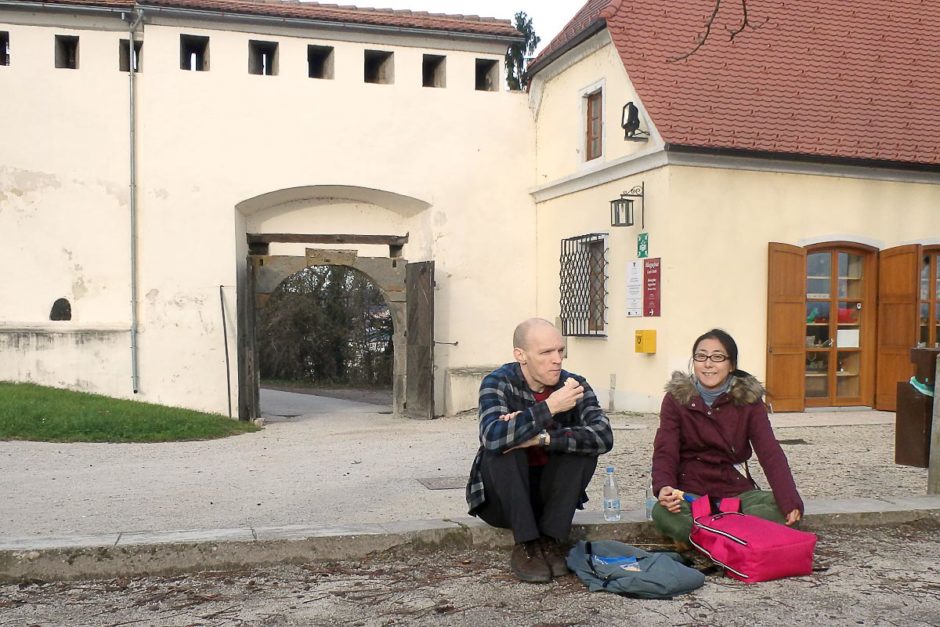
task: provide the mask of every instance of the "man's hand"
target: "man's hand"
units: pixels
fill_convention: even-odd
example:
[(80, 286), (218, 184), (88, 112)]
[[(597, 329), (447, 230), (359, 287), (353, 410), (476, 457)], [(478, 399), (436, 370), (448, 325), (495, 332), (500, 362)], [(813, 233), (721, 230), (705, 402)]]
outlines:
[(671, 486), (665, 486), (659, 491), (658, 499), (660, 504), (671, 513), (676, 514), (680, 512), (681, 493), (677, 491)]
[(507, 414), (500, 415), (498, 419), (502, 421), (509, 421), (511, 420), (520, 414), (524, 412), (521, 411), (518, 411)]
[(786, 515), (786, 525), (791, 526), (793, 525), (801, 519), (801, 514), (799, 509), (794, 509)]
[(546, 400), (546, 402), (551, 413), (553, 415), (572, 409), (583, 396), (584, 388), (574, 378), (568, 378), (560, 388), (552, 393)]

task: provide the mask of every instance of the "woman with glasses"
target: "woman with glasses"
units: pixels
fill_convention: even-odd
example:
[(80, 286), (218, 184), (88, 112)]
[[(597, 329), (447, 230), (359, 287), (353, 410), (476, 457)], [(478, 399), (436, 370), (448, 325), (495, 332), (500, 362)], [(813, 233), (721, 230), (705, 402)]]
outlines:
[[(656, 528), (681, 544), (687, 544), (692, 525), (689, 500), (704, 494), (712, 498), (740, 497), (742, 512), (789, 525), (800, 520), (804, 506), (796, 487), (787, 459), (772, 430), (763, 399), (764, 389), (752, 375), (737, 369), (738, 349), (732, 337), (722, 329), (712, 329), (695, 340), (693, 347), (690, 374), (676, 371), (667, 385), (660, 413), (660, 425), (654, 440), (652, 484), (659, 501), (653, 507), (652, 515)], [(746, 465), (754, 452), (770, 484), (770, 491), (759, 490)]]

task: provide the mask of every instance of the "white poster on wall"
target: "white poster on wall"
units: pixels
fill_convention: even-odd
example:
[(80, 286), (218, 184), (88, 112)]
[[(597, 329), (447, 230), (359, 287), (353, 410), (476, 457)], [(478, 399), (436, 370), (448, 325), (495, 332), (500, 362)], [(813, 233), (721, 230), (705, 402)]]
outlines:
[(627, 273), (627, 284), (626, 288), (627, 300), (627, 317), (641, 317), (643, 314), (643, 282), (644, 264), (643, 260), (633, 260), (628, 262)]

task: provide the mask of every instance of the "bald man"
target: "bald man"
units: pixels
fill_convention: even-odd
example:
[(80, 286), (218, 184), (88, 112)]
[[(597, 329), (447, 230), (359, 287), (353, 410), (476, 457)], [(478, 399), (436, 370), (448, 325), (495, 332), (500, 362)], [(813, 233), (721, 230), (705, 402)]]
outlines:
[(594, 474), (598, 456), (612, 449), (613, 437), (609, 422), (585, 378), (561, 369), (565, 346), (559, 331), (548, 320), (533, 318), (518, 324), (513, 336), (513, 353), (515, 361), (505, 364), (484, 378), (479, 391), (479, 435), (481, 446), (474, 460), (467, 488), (468, 512), (493, 526), (512, 529), (515, 542), (510, 561), (512, 573), (522, 581), (541, 583), (567, 573), (565, 550), (575, 510), (587, 501), (586, 488)]

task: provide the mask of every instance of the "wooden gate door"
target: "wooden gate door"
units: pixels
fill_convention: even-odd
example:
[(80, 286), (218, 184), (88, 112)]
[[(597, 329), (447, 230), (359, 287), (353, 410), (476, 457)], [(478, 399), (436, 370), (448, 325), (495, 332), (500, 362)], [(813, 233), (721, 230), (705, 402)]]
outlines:
[(772, 241), (769, 246), (767, 337), (767, 399), (774, 411), (803, 411), (805, 406), (804, 391), (805, 340), (804, 335), (805, 303), (805, 249)]
[(256, 286), (256, 261), (250, 255), (247, 259), (246, 278), (244, 289), (238, 291), (238, 336), (239, 370), (238, 385), (239, 391), (238, 414), (240, 420), (253, 420), (260, 417), (260, 377), (257, 344), (255, 332), (256, 322), (257, 296), (255, 292)]
[(921, 245), (914, 244), (880, 251), (879, 258), (877, 344), (877, 358), (875, 392), (875, 409), (895, 412), (896, 406), (897, 382), (908, 380), (913, 373), (913, 366), (910, 360), (910, 349), (918, 344), (918, 280), (920, 276)]
[(432, 419), (434, 415), (433, 335), (434, 323), (434, 261), (407, 263), (405, 280), (407, 308), (407, 358), (406, 375), (405, 416), (414, 419)]

